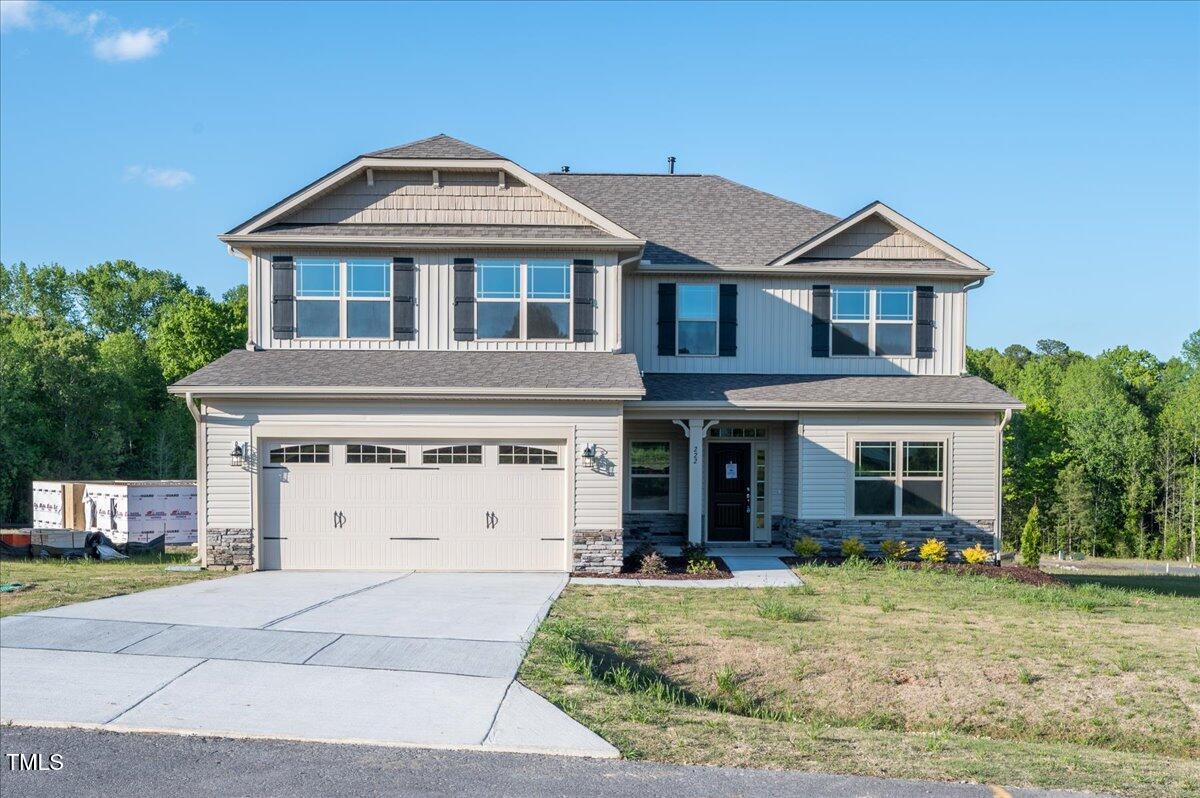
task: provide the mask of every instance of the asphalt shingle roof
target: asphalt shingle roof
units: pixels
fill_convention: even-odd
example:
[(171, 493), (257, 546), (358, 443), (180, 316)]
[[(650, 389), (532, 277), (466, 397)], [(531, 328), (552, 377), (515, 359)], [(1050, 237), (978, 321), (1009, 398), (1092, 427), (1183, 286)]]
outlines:
[(176, 389), (197, 389), (221, 387), (276, 388), (446, 389), (449, 394), (462, 388), (494, 389), (501, 398), (506, 389), (576, 392), (592, 390), (641, 394), (643, 387), (635, 355), (630, 354), (559, 352), (432, 351), (428, 350), (398, 351), (296, 349), (292, 350), (235, 350), (173, 384)]
[(865, 403), (894, 404), (900, 407), (913, 404), (972, 404), (1020, 407), (1020, 401), (981, 378), (970, 376), (930, 376), (898, 375), (876, 376), (772, 374), (688, 374), (648, 373), (642, 376), (646, 387), (645, 402), (729, 402), (735, 404), (769, 402), (801, 405), (835, 403)]
[(604, 231), (591, 226), (512, 225), (398, 224), (304, 224), (282, 223), (268, 226), (256, 234), (266, 236), (298, 236), (351, 238), (362, 237), (433, 238), (554, 239), (582, 239), (619, 240)]
[(394, 158), (503, 159), (500, 155), (454, 138), (444, 134), (439, 134), (434, 136), (405, 144), (368, 153), (365, 157)]
[(836, 217), (713, 175), (654, 175), (558, 173), (539, 175), (553, 185), (646, 241), (645, 256), (652, 264), (679, 265), (709, 265), (725, 267), (762, 267), (840, 220)]

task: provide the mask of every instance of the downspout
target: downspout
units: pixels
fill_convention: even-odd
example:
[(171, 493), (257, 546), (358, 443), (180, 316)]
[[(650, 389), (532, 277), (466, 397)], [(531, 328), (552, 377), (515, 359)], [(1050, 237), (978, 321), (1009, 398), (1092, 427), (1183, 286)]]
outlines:
[(994, 541), (996, 565), (1000, 565), (1002, 539), (1003, 473), (1004, 451), (1004, 430), (1012, 419), (1012, 408), (1005, 408), (997, 433), (998, 437), (997, 487), (996, 508), (996, 527), (994, 531)]
[(966, 364), (966, 337), (968, 305), (965, 295), (970, 291), (982, 286), (985, 278), (980, 278), (964, 286), (963, 291), (964, 296), (962, 318), (961, 353), (960, 374), (964, 375), (967, 373)]
[(246, 261), (247, 267), (247, 336), (246, 349), (252, 351), (258, 348), (256, 340), (258, 289), (258, 282), (254, 273), (254, 258), (252, 253), (246, 254), (230, 245), (227, 246), (228, 253), (232, 256)]
[(625, 266), (636, 262), (640, 263), (642, 257), (644, 253), (644, 248), (640, 248), (636, 253), (628, 258), (617, 260), (616, 269), (618, 282), (617, 287), (615, 323), (617, 328), (614, 352), (623, 352), (623, 315), (624, 299), (623, 295), (624, 287), (624, 278), (623, 273)]

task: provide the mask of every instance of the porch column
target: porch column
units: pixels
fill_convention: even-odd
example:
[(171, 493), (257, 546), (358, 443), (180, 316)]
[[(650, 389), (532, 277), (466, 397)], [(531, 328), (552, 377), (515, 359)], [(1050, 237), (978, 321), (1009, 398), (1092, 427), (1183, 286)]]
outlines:
[(689, 441), (688, 524), (688, 543), (699, 545), (702, 541), (703, 533), (704, 498), (705, 492), (704, 487), (704, 452), (704, 439), (707, 432), (707, 426), (704, 419), (688, 419), (687, 437)]

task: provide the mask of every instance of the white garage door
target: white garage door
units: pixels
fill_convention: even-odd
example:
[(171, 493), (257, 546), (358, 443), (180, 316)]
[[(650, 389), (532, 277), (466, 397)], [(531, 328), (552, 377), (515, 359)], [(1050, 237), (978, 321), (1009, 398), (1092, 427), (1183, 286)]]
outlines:
[(562, 442), (279, 441), (262, 444), (262, 568), (279, 569), (566, 570), (565, 472)]

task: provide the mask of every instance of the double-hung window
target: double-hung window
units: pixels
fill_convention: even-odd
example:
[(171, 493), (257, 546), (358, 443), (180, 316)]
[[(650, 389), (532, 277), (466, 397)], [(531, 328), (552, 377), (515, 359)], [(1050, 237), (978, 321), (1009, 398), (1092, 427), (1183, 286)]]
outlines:
[(702, 285), (680, 284), (677, 289), (677, 355), (718, 355), (718, 285)]
[(476, 262), (476, 321), (478, 338), (487, 339), (566, 340), (571, 337), (571, 263), (566, 260), (531, 260), (523, 263), (517, 260), (483, 259)]
[(350, 259), (304, 257), (295, 259), (296, 329), (299, 338), (357, 338), (382, 339), (391, 337), (391, 264), (389, 260), (365, 258)]
[(834, 356), (912, 356), (914, 332), (914, 290), (907, 287), (888, 287), (876, 288), (845, 286), (837, 286), (832, 289), (832, 307), (830, 353)]
[(669, 507), (670, 463), (670, 444), (666, 442), (630, 442), (630, 510), (635, 511), (667, 511)]
[(854, 446), (854, 479), (853, 502), (855, 516), (940, 516), (944, 514), (945, 476), (945, 443), (941, 441), (857, 441)]

